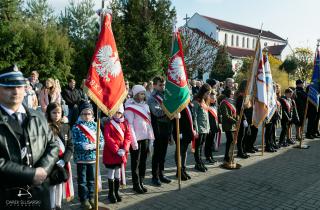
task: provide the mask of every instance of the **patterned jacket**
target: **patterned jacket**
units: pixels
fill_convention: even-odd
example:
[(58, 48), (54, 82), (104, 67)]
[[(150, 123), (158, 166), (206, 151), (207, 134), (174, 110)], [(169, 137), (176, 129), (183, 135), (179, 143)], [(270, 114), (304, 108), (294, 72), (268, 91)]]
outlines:
[[(94, 162), (96, 159), (96, 151), (94, 147), (94, 149), (86, 150), (84, 149), (84, 145), (93, 143), (87, 138), (87, 137), (82, 130), (79, 129), (78, 125), (83, 125), (87, 127), (96, 135), (97, 130), (97, 126), (96, 122), (91, 121), (89, 122), (81, 120), (78, 120), (75, 124), (72, 129), (72, 136), (74, 147), (74, 161), (77, 163), (84, 163), (89, 162), (87, 163)], [(100, 133), (100, 143), (99, 148), (103, 148), (104, 143), (104, 139), (101, 131)]]

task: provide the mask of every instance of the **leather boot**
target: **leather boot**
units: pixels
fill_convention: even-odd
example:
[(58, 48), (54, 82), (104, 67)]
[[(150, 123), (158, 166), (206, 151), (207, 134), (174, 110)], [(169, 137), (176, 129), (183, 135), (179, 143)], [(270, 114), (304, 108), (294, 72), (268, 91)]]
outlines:
[(148, 191), (146, 187), (145, 187), (143, 182), (144, 180), (144, 178), (142, 177), (139, 178), (139, 183), (142, 190), (146, 193)]
[(114, 190), (115, 190), (114, 180), (112, 179), (108, 179), (109, 191), (108, 198), (111, 204), (112, 203), (116, 203), (117, 201), (117, 200), (115, 196)]
[(121, 196), (119, 195), (120, 181), (120, 180), (116, 178), (114, 181), (114, 189), (115, 189), (114, 193), (117, 200), (117, 202), (121, 202), (122, 200)]

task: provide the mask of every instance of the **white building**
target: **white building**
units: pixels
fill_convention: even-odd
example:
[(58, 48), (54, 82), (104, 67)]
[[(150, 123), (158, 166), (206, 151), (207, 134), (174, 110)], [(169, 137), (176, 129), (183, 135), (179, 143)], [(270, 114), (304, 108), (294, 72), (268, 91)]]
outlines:
[[(233, 69), (236, 71), (242, 65), (241, 59), (245, 57), (253, 56), (258, 36), (260, 32), (260, 29), (258, 29), (217, 19), (205, 16), (196, 13), (187, 21), (187, 27), (197, 29), (204, 33), (208, 36), (222, 44), (226, 45), (229, 53), (232, 59)], [(262, 45), (266, 44), (269, 50), (269, 53), (281, 60), (282, 60), (282, 53), (287, 45), (287, 41), (279, 36), (269, 31), (264, 31), (263, 29), (261, 36), (261, 41)]]

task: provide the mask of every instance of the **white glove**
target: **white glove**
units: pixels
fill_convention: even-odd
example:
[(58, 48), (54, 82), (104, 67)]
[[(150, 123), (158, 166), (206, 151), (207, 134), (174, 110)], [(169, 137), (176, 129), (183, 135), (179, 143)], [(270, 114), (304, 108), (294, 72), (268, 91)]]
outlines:
[(138, 150), (138, 144), (136, 143), (134, 143), (131, 145), (133, 150)]
[(56, 162), (56, 166), (57, 165), (62, 168), (65, 166), (65, 161), (62, 159), (60, 159), (60, 160)]
[(246, 128), (248, 127), (248, 123), (245, 119), (243, 122), (243, 127)]
[(96, 145), (94, 144), (83, 144), (83, 149), (86, 150), (94, 150), (96, 147)]
[(179, 134), (180, 139), (184, 138), (183, 137), (183, 135), (181, 134)]
[(123, 157), (125, 154), (125, 150), (121, 149), (119, 149), (117, 153), (120, 157)]
[(176, 113), (174, 116), (174, 118), (180, 119), (181, 118), (181, 114), (180, 113)]

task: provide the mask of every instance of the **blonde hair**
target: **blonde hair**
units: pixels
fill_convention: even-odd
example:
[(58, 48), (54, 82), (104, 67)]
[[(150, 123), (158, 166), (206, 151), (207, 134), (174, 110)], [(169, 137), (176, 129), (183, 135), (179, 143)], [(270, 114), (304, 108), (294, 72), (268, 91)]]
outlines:
[[(51, 95), (56, 93), (55, 92), (59, 91), (57, 90), (57, 86), (56, 82), (53, 78), (49, 78), (46, 80), (46, 84), (48, 82), (52, 84), (52, 86), (49, 90), (49, 94)], [(46, 85), (43, 87), (47, 88)]]

